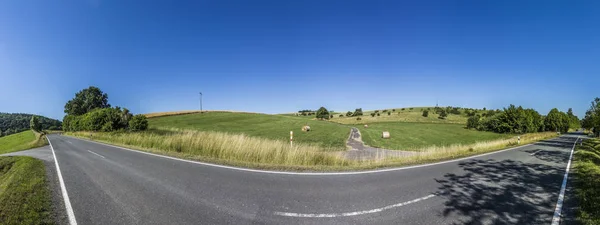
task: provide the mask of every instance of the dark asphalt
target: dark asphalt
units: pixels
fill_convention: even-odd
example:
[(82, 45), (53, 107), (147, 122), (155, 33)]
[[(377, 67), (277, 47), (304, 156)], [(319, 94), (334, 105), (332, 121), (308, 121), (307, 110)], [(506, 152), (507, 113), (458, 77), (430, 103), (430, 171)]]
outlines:
[[(423, 167), (385, 172), (348, 175), (326, 175), (316, 176), (262, 173), (229, 169), (174, 160), (135, 152), (59, 135), (50, 135), (49, 139), (54, 148), (78, 224), (550, 224), (570, 151), (577, 136), (570, 135), (485, 156)], [(300, 218), (277, 215), (276, 211), (303, 214), (322, 214), (338, 217), (326, 218)], [(436, 195), (417, 202), (409, 202), (432, 194)], [(342, 217), (340, 213), (350, 213)]]

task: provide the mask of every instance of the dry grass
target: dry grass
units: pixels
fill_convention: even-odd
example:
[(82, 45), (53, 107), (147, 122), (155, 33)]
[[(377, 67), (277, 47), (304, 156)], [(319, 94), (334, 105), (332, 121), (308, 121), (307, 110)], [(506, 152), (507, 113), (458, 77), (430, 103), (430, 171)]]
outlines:
[[(69, 135), (91, 139), (103, 142), (181, 158), (240, 166), (267, 169), (288, 170), (321, 171), (362, 170), (417, 164), (452, 159), (490, 152), (518, 145), (515, 138), (488, 141), (465, 145), (459, 144), (447, 146), (433, 146), (421, 149), (413, 156), (398, 158), (382, 158), (358, 161), (345, 159), (337, 152), (330, 152), (316, 145), (304, 144), (295, 144), (292, 148), (288, 142), (248, 136), (241, 134), (233, 134), (218, 132), (169, 129), (171, 130), (151, 130), (143, 132), (133, 133), (124, 132), (120, 133), (95, 133), (85, 132), (65, 133)], [(554, 132), (521, 135), (521, 145), (522, 145), (557, 136)]]
[(213, 161), (234, 165), (265, 168), (275, 166), (289, 168), (334, 167), (341, 167), (350, 165), (348, 161), (334, 154), (322, 152), (322, 148), (316, 145), (302, 144), (296, 144), (292, 147), (288, 142), (248, 136), (243, 134), (232, 134), (220, 132), (212, 132), (189, 130), (168, 129), (170, 130), (152, 130), (134, 133), (123, 132), (119, 133), (95, 133), (85, 132), (65, 133), (70, 135), (98, 140), (116, 144), (138, 148), (153, 152), (191, 159)]
[(147, 118), (159, 117), (168, 116), (181, 115), (198, 113), (203, 112), (203, 113), (218, 112), (227, 112), (246, 113), (256, 114), (258, 113), (247, 112), (243, 112), (227, 110), (201, 110), (203, 111), (197, 110), (185, 110), (181, 111), (163, 112), (148, 113), (144, 114)]

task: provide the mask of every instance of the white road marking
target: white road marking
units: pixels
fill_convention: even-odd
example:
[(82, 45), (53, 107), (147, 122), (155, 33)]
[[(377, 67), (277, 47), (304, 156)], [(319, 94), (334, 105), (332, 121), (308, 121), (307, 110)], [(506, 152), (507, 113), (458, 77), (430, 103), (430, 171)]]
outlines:
[(532, 156), (544, 150), (539, 150), (529, 155), (533, 155)]
[(469, 159), (476, 158), (499, 153), (516, 149), (532, 145), (530, 144), (497, 151), (472, 156), (468, 157), (433, 163), (402, 167), (385, 169), (375, 170), (362, 171), (348, 172), (296, 172), (274, 171), (264, 170), (250, 169), (230, 166), (220, 165), (209, 163), (195, 161), (183, 159), (151, 153), (141, 151), (122, 147), (73, 137), (70, 138), (76, 138), (76, 139), (93, 143), (126, 150), (148, 155), (170, 159), (185, 162), (202, 165), (220, 168), (242, 171), (260, 173), (290, 175), (316, 176), (333, 175), (352, 175), (367, 174), (387, 172), (405, 170), (431, 166), (461, 161)]
[(430, 195), (426, 196), (409, 201), (396, 204), (374, 209), (362, 211), (350, 212), (342, 213), (320, 214), (304, 214), (300, 213), (282, 212), (274, 212), (275, 215), (282, 216), (290, 217), (313, 218), (326, 218), (341, 217), (356, 216), (366, 214), (376, 213), (380, 212), (394, 208), (404, 206), (421, 201), (437, 196), (434, 194)]
[(48, 137), (46, 137), (51, 148), (52, 152), (55, 162), (57, 172), (60, 184), (61, 190), (65, 205), (69, 222), (70, 225), (77, 225), (76, 219), (72, 208), (64, 182), (59, 166), (58, 160), (56, 156), (52, 145)]
[(561, 216), (564, 197), (566, 187), (571, 163), (574, 150), (574, 149), (579, 138), (578, 136), (571, 150), (571, 151), (569, 159), (563, 179), (560, 192), (559, 195), (555, 209), (554, 214), (551, 225), (559, 225), (560, 223)]
[(100, 157), (105, 158), (105, 157), (99, 154), (89, 150), (87, 150), (87, 151)]
[(71, 141), (67, 141), (68, 143), (73, 144)]

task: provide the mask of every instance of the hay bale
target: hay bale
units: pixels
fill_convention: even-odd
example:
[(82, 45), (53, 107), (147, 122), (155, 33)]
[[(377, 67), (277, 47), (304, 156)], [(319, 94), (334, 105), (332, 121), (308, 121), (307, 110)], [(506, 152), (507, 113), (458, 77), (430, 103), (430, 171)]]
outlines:
[(390, 133), (388, 131), (384, 131), (383, 133), (382, 131), (382, 138), (387, 139), (391, 138), (390, 137)]
[(363, 126), (366, 128), (368, 128), (368, 125), (366, 124)]
[(307, 132), (309, 132), (311, 130), (310, 126), (306, 125), (302, 127), (302, 131)]

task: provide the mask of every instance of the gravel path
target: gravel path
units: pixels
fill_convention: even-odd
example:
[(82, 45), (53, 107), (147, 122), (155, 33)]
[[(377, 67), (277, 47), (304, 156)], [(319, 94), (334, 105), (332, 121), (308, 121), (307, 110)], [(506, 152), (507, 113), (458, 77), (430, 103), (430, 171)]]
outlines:
[(361, 136), (360, 131), (356, 128), (351, 128), (351, 133), (349, 138), (347, 141), (347, 145), (352, 149), (342, 153), (346, 158), (356, 160), (360, 160), (381, 159), (389, 157), (403, 157), (410, 156), (416, 154), (416, 152), (396, 150), (391, 150), (376, 148), (364, 145)]

